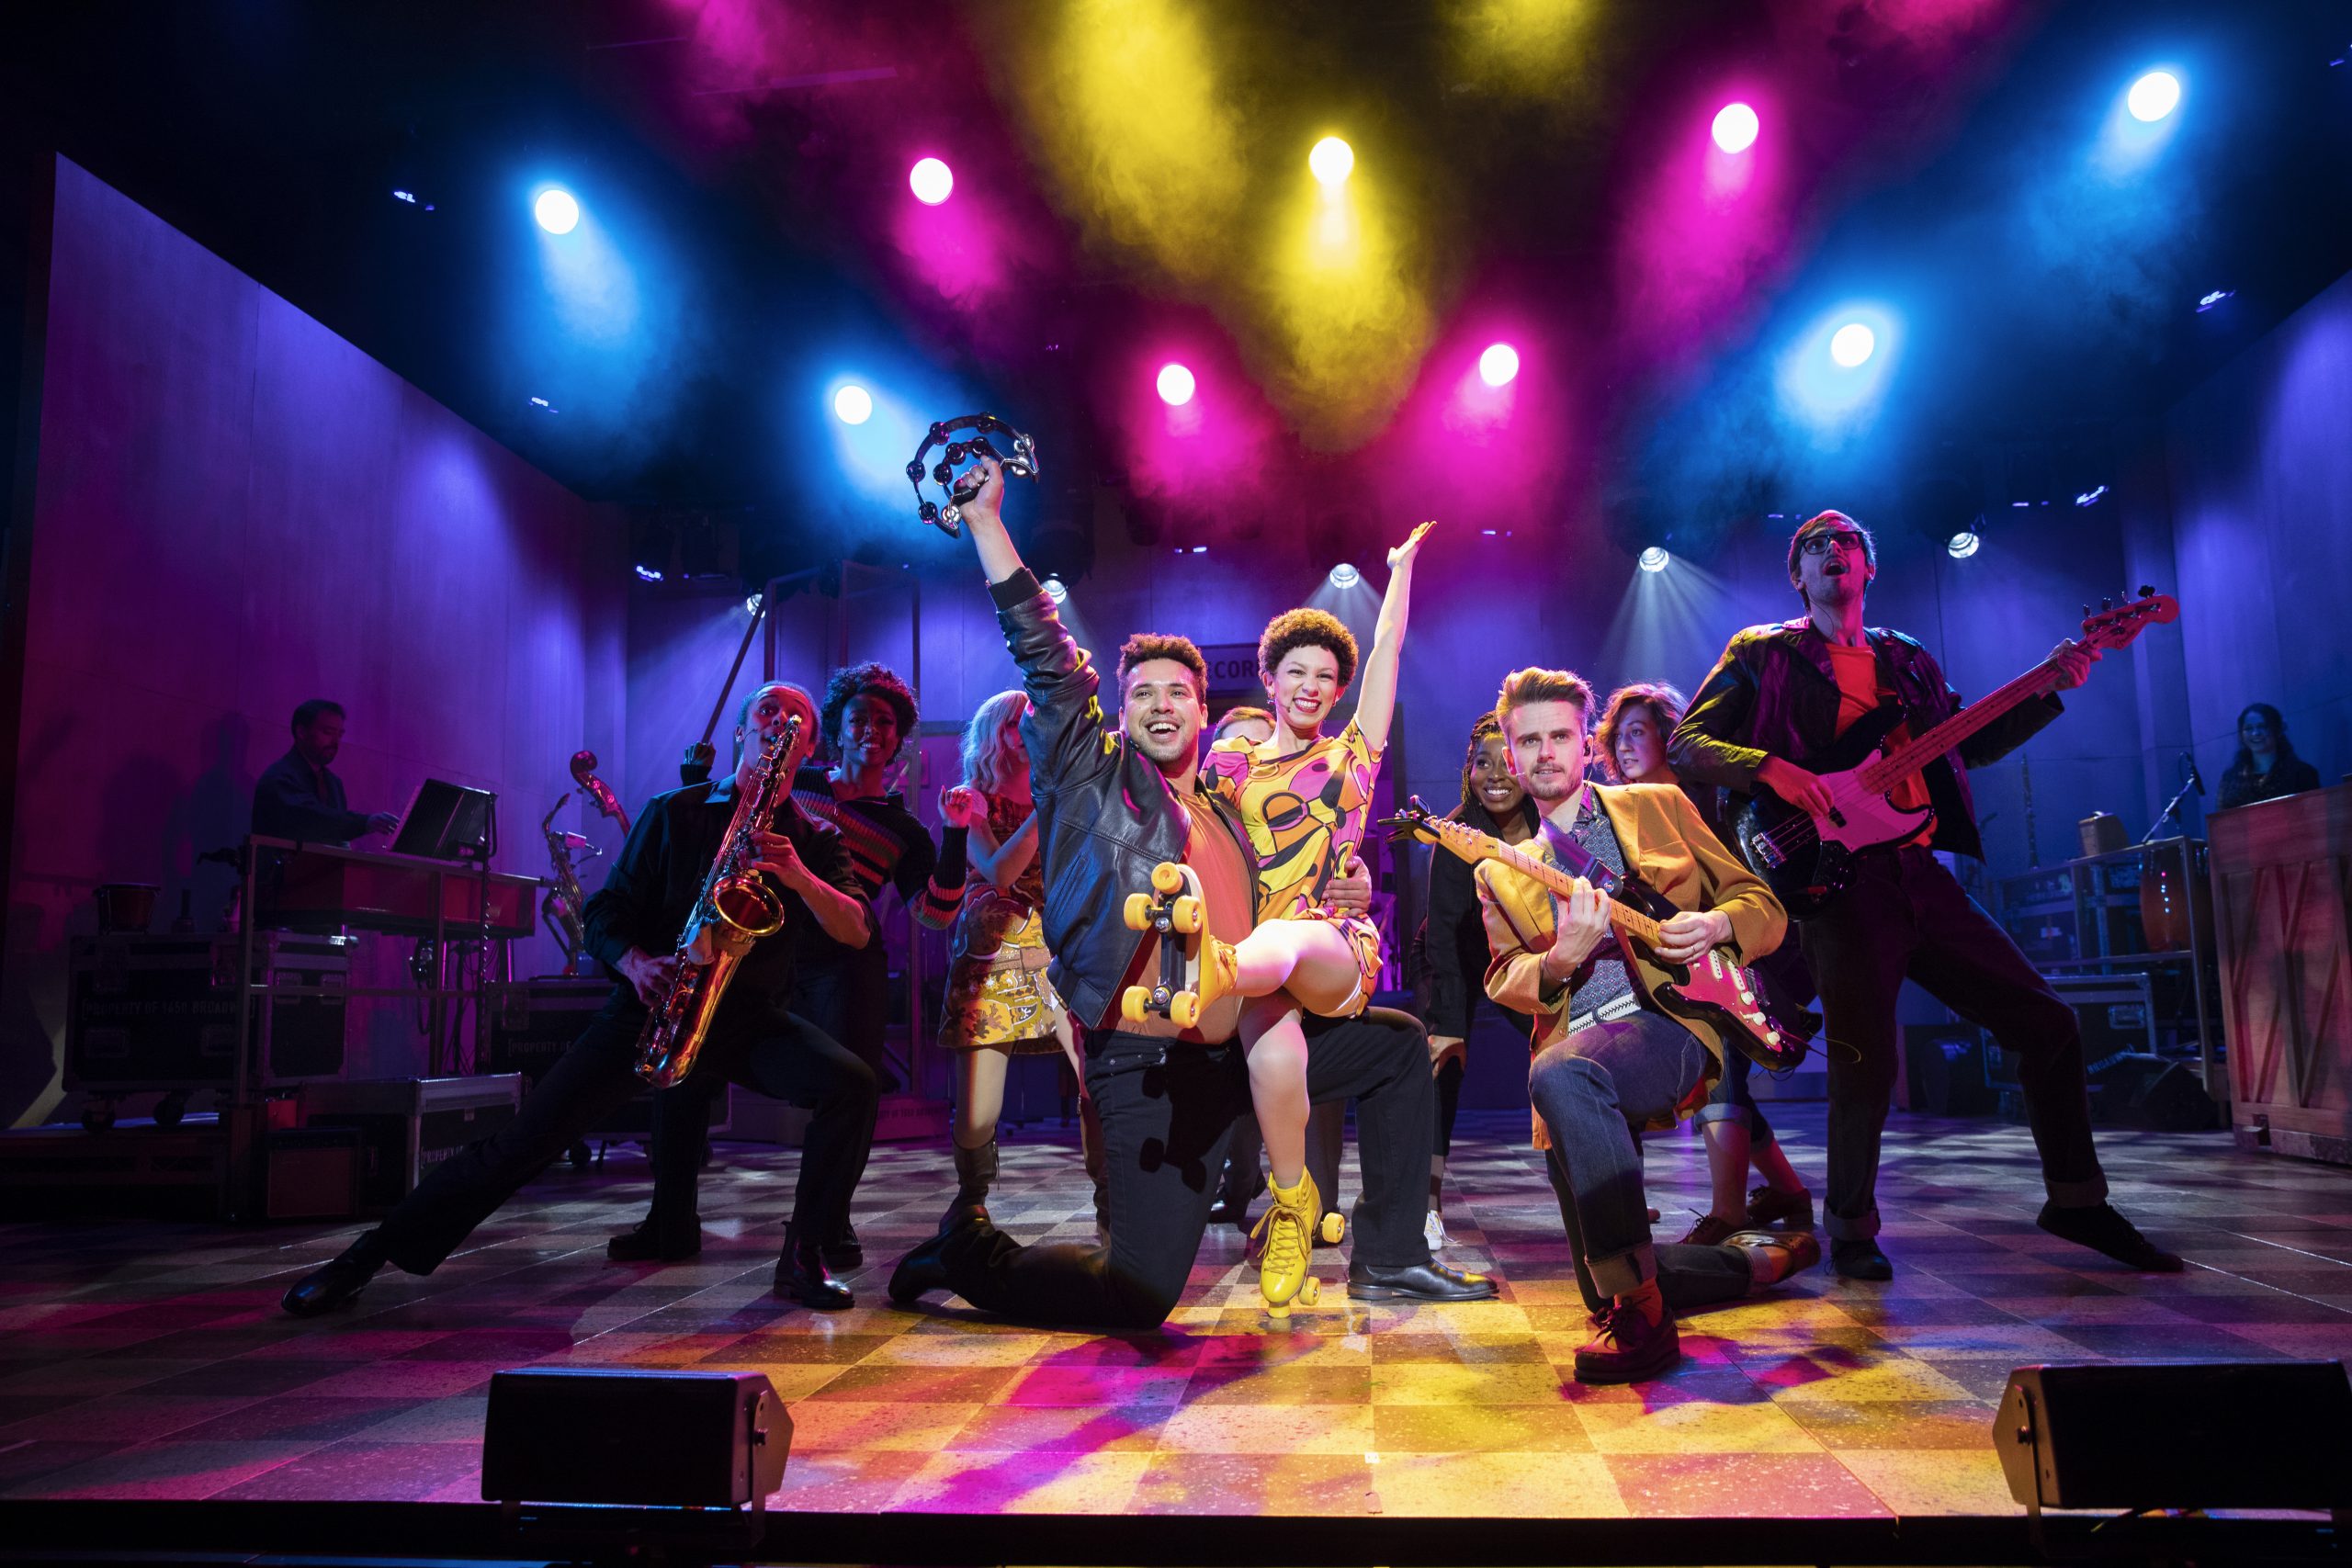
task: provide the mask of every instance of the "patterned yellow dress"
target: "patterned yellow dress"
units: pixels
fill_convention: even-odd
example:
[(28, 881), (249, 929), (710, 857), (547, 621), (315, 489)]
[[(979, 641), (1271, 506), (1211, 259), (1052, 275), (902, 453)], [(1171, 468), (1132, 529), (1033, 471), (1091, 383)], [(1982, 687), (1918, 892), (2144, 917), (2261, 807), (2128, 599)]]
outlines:
[[(951, 950), (938, 1043), (945, 1050), (997, 1049), (1011, 1055), (1060, 1054), (1054, 1023), (1067, 1010), (1045, 974), (1048, 957), (1042, 931), (1042, 868), (1035, 857), (1010, 889), (1001, 889), (975, 865), (967, 872), (964, 899), (950, 933)], [(1016, 833), (1033, 813), (1030, 806), (988, 795), (988, 831), (1001, 844)]]
[(1318, 919), (1338, 927), (1355, 951), (1363, 979), (1341, 1015), (1351, 1016), (1367, 1005), (1382, 967), (1381, 937), (1369, 916), (1339, 912), (1324, 901), (1329, 884), (1363, 840), (1381, 759), (1352, 719), (1339, 736), (1321, 738), (1301, 751), (1270, 761), (1258, 758), (1247, 739), (1232, 738), (1213, 747), (1203, 766), (1208, 786), (1240, 811), (1261, 863), (1258, 919)]

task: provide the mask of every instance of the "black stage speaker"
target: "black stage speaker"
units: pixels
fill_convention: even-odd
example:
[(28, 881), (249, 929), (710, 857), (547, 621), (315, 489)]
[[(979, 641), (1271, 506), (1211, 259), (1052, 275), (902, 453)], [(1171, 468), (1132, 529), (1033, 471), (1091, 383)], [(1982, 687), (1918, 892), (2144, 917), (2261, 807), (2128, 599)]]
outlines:
[(2338, 1360), (2056, 1365), (2020, 1368), (2013, 1371), (1995, 1421), (1994, 1438), (2013, 1496), (2030, 1509), (2268, 1508), (2341, 1509), (2352, 1505), (2352, 1383)]
[(1968, 1023), (1913, 1023), (1903, 1026), (1908, 1109), (1912, 1113), (1942, 1116), (1992, 1115), (1998, 1099), (1986, 1076), (1986, 1057), (1992, 1051), (1981, 1029)]
[(695, 1507), (760, 1507), (783, 1479), (793, 1428), (788, 1414), (764, 1373), (564, 1367), (497, 1371), (491, 1382), (483, 1443), (481, 1494), (486, 1500)]

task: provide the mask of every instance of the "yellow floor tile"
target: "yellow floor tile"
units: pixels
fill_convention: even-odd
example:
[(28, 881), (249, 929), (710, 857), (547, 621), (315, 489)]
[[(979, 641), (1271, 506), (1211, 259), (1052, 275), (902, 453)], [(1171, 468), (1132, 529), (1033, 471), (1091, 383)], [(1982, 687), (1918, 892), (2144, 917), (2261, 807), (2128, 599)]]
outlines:
[(931, 1451), (940, 1450), (982, 1407), (977, 1404), (881, 1404), (848, 1401), (809, 1400), (792, 1406), (794, 1451), (843, 1450)]
[(1527, 1404), (1474, 1408), (1408, 1404), (1375, 1404), (1373, 1410), (1375, 1450), (1386, 1459), (1396, 1455), (1431, 1453), (1550, 1453), (1591, 1451), (1593, 1444), (1576, 1409), (1565, 1402), (1549, 1405)]
[(1797, 1453), (1820, 1451), (1821, 1444), (1790, 1416), (1770, 1403), (1732, 1404), (1696, 1400), (1654, 1406), (1595, 1402), (1575, 1406), (1596, 1450), (1605, 1453), (1648, 1454), (1682, 1453)]
[(1375, 1404), (1454, 1404), (1476, 1408), (1483, 1406), (1557, 1404), (1564, 1402), (1562, 1371), (1550, 1365), (1476, 1365), (1392, 1363), (1376, 1367), (1371, 1382), (1371, 1397)]
[(1368, 1405), (1189, 1405), (1176, 1412), (1162, 1429), (1160, 1440), (1162, 1450), (1235, 1454), (1360, 1454), (1374, 1448), (1372, 1411)]
[(1989, 1451), (1840, 1450), (1834, 1456), (1893, 1511), (1901, 1514), (2016, 1514), (2023, 1511), (2011, 1498), (1996, 1455)]
[(1603, 1458), (1596, 1454), (1556, 1451), (1383, 1456), (1373, 1468), (1374, 1486), (1385, 1516), (1430, 1516), (1476, 1517), (1625, 1517), (1628, 1511)]
[(1153, 1456), (1146, 1451), (1036, 1455), (993, 1454), (956, 1451), (935, 1455), (897, 1493), (890, 1505), (893, 1510), (988, 1514), (1116, 1514), (1125, 1511)]

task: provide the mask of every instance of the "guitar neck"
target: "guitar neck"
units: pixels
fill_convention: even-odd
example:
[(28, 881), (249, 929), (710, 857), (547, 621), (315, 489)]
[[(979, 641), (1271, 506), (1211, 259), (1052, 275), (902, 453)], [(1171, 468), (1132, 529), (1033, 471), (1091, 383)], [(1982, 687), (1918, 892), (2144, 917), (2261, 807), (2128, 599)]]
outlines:
[[(1558, 867), (1496, 840), (1491, 840), (1491, 856), (1498, 862), (1535, 881), (1564, 898), (1572, 895), (1575, 880)], [(1653, 947), (1660, 943), (1659, 923), (1641, 912), (1612, 898), (1606, 901), (1611, 925), (1617, 931)]]
[(2056, 689), (2057, 667), (2045, 660), (1861, 770), (1860, 780), (1867, 789), (1882, 793), (1917, 773), (2026, 701), (2049, 694)]

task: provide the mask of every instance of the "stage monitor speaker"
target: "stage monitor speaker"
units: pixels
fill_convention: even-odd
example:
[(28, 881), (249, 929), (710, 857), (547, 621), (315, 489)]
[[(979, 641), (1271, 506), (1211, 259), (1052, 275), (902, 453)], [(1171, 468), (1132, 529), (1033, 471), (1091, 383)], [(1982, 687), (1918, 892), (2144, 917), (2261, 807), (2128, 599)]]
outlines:
[(1994, 1438), (2012, 1495), (2030, 1509), (2271, 1508), (2340, 1509), (2352, 1505), (2352, 1384), (2339, 1361), (2120, 1363), (2024, 1367), (2013, 1371), (1995, 1421)]
[(504, 1370), (492, 1378), (484, 1431), (481, 1495), (487, 1500), (692, 1507), (760, 1507), (782, 1482), (793, 1429), (788, 1414), (765, 1374), (580, 1367)]

